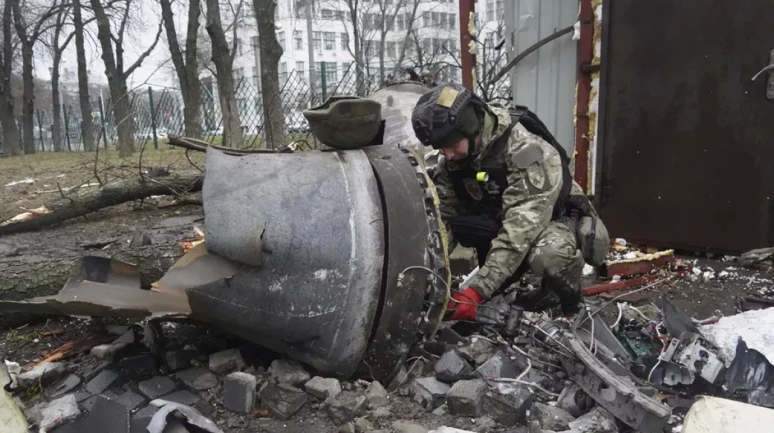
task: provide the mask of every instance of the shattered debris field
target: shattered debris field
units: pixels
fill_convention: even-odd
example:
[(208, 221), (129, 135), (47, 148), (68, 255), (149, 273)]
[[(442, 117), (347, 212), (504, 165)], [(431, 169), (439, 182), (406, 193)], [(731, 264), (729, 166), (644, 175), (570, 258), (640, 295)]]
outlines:
[[(714, 397), (742, 402), (745, 407), (773, 407), (774, 352), (764, 335), (774, 323), (774, 284), (769, 257), (747, 262), (736, 257), (676, 252), (651, 245), (632, 245), (621, 239), (613, 241), (605, 268), (584, 270), (587, 308), (569, 319), (547, 311), (525, 311), (509, 324), (514, 306), (540, 285), (530, 274), (484, 305), (500, 318), (465, 323), (441, 322), (431, 338), (411, 328), (412, 346), (396, 359), (378, 352), (350, 375), (332, 374), (300, 361), (302, 341), (286, 341), (276, 346), (258, 344), (257, 337), (229, 332), (228, 320), (206, 320), (186, 312), (119, 310), (111, 312), (65, 297), (68, 291), (96, 286), (177, 297), (175, 284), (164, 279), (170, 270), (196, 261), (205, 237), (203, 195), (194, 188), (173, 191), (108, 207), (40, 229), (0, 235), (0, 386), (0, 419), (8, 419), (7, 431), (86, 432), (292, 432), (422, 433), (497, 432), (670, 432), (689, 427), (685, 415), (704, 396), (721, 411), (738, 409)], [(113, 152), (88, 153), (62, 152), (0, 159), (0, 222), (24, 213), (33, 222), (46, 206), (78, 193), (139, 178), (150, 184), (164, 183), (177, 176), (198, 176), (205, 165), (203, 154), (165, 148), (149, 149), (123, 160)], [(478, 264), (472, 251), (459, 249), (452, 254), (453, 288)], [(24, 304), (30, 312), (48, 305), (47, 316), (7, 308), (40, 296), (49, 300)], [(310, 289), (334, 273), (319, 272), (306, 283)], [(79, 314), (61, 315), (74, 307)], [(753, 378), (749, 371), (765, 372)]]

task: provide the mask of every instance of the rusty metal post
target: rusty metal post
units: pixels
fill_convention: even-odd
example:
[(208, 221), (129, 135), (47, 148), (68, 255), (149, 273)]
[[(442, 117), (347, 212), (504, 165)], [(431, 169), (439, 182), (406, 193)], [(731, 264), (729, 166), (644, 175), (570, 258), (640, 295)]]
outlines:
[(475, 13), (475, 0), (459, 0), (459, 7), (460, 29), (460, 43), (462, 84), (467, 88), (475, 91), (475, 69), (476, 65), (475, 58), (475, 54), (471, 51), (471, 47), (474, 47), (473, 36), (471, 33), (471, 28), (475, 23), (471, 21)]
[(592, 76), (593, 47), (594, 17), (591, 0), (580, 0), (580, 36), (578, 58), (578, 77), (576, 109), (575, 156), (574, 179), (588, 195), (590, 191), (589, 175), (590, 169), (589, 140), (590, 124), (588, 112), (589, 108)]

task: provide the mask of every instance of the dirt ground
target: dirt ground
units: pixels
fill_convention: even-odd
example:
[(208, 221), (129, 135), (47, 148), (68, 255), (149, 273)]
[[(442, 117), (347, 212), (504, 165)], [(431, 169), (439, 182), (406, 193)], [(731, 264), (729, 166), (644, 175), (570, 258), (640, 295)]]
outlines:
[[(139, 231), (146, 231), (154, 243), (177, 242), (192, 236), (197, 217), (203, 216), (201, 205), (163, 207), (170, 202), (170, 197), (158, 197), (139, 203), (126, 203), (45, 230), (0, 237), (0, 263), (18, 260), (52, 260), (64, 257), (76, 258), (102, 248), (107, 243), (109, 248), (119, 248)], [(132, 159), (120, 159), (114, 152), (88, 153), (51, 153), (0, 159), (0, 221), (23, 211), (60, 198), (69, 187), (95, 184), (97, 176), (104, 182), (138, 175), (140, 168), (165, 167), (178, 172), (196, 171), (182, 151), (173, 149), (153, 150), (147, 148), (140, 163), (139, 152)], [(694, 318), (702, 319), (715, 314), (731, 315), (737, 313), (737, 299), (742, 296), (755, 295), (773, 288), (774, 279), (770, 271), (741, 269), (732, 259), (686, 255), (681, 257), (695, 267), (711, 274), (676, 276), (643, 292), (647, 297), (638, 303), (655, 302), (663, 294)], [(24, 366), (39, 361), (45, 352), (85, 335), (103, 333), (105, 321), (101, 319), (83, 319), (59, 317), (0, 332), (0, 355)], [(337, 432), (322, 409), (322, 401), (311, 402), (289, 421), (280, 421), (258, 414), (238, 415), (225, 411), (213, 393), (203, 392), (202, 397), (209, 406), (202, 411), (217, 421), (226, 432)], [(190, 343), (243, 348), (243, 352), (260, 354), (246, 361), (255, 368), (267, 368), (272, 358), (265, 350), (206, 327), (174, 323), (162, 326), (168, 345), (182, 347)], [(389, 428), (395, 420), (409, 420), (430, 429), (442, 425), (483, 432), (475, 419), (432, 415), (402, 395), (393, 395), (390, 417), (370, 419), (376, 428)], [(67, 361), (83, 370), (95, 362), (87, 352), (71, 358)], [(196, 165), (203, 168), (203, 155), (192, 152), (191, 157)], [(114, 391), (119, 392), (136, 385), (118, 383)], [(610, 301), (608, 297), (594, 297), (597, 306)], [(24, 397), (32, 404), (38, 396), (30, 394)]]

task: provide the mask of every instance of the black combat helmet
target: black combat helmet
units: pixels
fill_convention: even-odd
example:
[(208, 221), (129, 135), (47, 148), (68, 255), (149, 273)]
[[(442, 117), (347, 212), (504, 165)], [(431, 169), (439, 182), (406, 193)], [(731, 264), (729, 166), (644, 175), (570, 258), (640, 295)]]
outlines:
[(416, 136), (424, 146), (431, 146), (435, 149), (439, 149), (453, 145), (463, 138), (468, 138), (472, 147), (475, 143), (475, 138), (479, 134), (481, 121), (483, 114), (483, 102), (472, 91), (457, 84), (445, 83), (434, 88), (420, 97), (412, 112), (412, 125)]

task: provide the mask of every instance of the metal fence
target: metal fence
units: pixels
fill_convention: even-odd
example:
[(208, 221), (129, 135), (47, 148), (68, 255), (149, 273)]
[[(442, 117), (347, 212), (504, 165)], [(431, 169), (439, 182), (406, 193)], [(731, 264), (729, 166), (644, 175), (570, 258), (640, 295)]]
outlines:
[[(302, 113), (304, 109), (318, 105), (333, 95), (351, 95), (366, 96), (379, 88), (378, 68), (357, 69), (354, 63), (345, 69), (326, 69), (326, 63), (322, 62), (320, 70), (314, 71), (314, 84), (310, 86), (308, 75), (295, 71), (279, 75), (281, 104), (288, 141), (307, 141), (311, 149), (320, 147), (309, 132), (308, 124)], [(136, 89), (127, 95), (130, 103), (130, 118), (125, 120), (130, 122), (135, 146), (162, 146), (167, 134), (183, 135), (184, 131), (184, 104), (179, 90), (172, 88), (154, 89)], [(235, 93), (243, 135), (242, 148), (264, 148), (266, 131), (263, 112), (264, 103), (260, 89), (248, 79), (240, 78), (236, 83)], [(201, 81), (200, 127), (202, 140), (215, 144), (222, 143), (223, 121), (216, 80)], [(118, 139), (115, 116), (111, 99), (98, 98), (91, 102), (95, 144), (101, 148), (116, 148)], [(82, 135), (82, 117), (78, 105), (62, 105), (62, 145), (65, 150), (77, 151), (84, 150)], [(37, 151), (52, 151), (53, 147), (51, 109), (38, 109), (35, 118), (35, 141)], [(502, 87), (493, 92), (499, 100), (507, 98)], [(17, 120), (21, 132), (21, 119)]]

